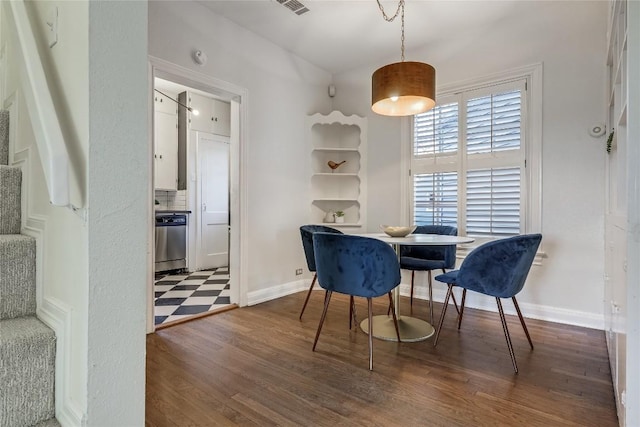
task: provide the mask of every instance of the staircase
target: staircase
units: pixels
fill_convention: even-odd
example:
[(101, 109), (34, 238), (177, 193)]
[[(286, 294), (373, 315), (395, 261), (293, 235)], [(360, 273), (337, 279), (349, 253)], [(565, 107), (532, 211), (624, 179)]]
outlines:
[(9, 115), (7, 111), (0, 111), (0, 427), (44, 426), (48, 427), (61, 426), (54, 418), (54, 380), (56, 339), (53, 331), (36, 318), (36, 301), (35, 268), (36, 244), (35, 239), (21, 234), (21, 171), (19, 167), (8, 166), (9, 138)]

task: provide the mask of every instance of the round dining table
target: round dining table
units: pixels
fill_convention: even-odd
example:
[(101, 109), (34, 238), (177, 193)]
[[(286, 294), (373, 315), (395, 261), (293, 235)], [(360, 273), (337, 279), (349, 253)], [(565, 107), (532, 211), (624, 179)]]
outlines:
[[(471, 243), (475, 239), (465, 236), (460, 236), (429, 234), (410, 234), (405, 237), (392, 237), (384, 233), (356, 233), (357, 236), (372, 238), (386, 242), (392, 246), (400, 263), (400, 247), (408, 245), (415, 246), (444, 246)], [(400, 315), (399, 308), (399, 286), (393, 289), (394, 305), (398, 320), (398, 325), (401, 342), (415, 342), (425, 340), (432, 336), (436, 330), (429, 322), (413, 317)], [(372, 321), (372, 337), (388, 341), (398, 341), (392, 315), (375, 315)], [(368, 320), (364, 319), (360, 325), (361, 329), (368, 334)]]

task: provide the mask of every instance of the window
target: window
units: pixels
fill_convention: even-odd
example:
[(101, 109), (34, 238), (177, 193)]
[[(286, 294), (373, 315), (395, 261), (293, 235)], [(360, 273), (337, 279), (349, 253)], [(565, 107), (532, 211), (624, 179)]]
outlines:
[(497, 82), (486, 82), (456, 90), (452, 89), (438, 96), (438, 107), (413, 117), (411, 166), (413, 207), (412, 222), (419, 225), (456, 225), (460, 234), (483, 238), (497, 238), (538, 231), (540, 222), (539, 189), (539, 161), (540, 143), (538, 130), (531, 130), (530, 122), (534, 121), (529, 113), (532, 94), (528, 90), (532, 77), (539, 77), (535, 68), (531, 74), (522, 73)]

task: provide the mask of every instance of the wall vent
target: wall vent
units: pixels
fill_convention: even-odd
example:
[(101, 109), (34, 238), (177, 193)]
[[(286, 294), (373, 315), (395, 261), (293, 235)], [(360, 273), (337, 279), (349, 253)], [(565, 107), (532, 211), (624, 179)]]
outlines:
[(297, 0), (275, 0), (279, 3), (292, 11), (298, 15), (301, 15), (307, 12), (309, 12), (309, 9), (303, 4)]

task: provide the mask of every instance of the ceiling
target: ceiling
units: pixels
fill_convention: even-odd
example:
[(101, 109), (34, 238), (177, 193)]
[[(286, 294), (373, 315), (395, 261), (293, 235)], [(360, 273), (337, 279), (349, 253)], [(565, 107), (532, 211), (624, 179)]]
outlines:
[[(382, 65), (400, 60), (400, 17), (390, 23), (385, 21), (375, 0), (356, 0), (348, 1), (326, 0), (321, 1), (299, 0), (310, 11), (299, 15), (274, 0), (240, 0), (230, 1), (202, 0), (202, 4), (214, 12), (274, 43), (331, 73), (335, 74), (378, 62)], [(406, 60), (428, 61), (430, 58), (411, 58), (411, 52), (449, 38), (478, 33), (489, 26), (504, 20), (521, 19), (528, 11), (544, 3), (539, 0), (407, 0), (405, 7), (405, 38)], [(387, 14), (393, 16), (399, 3), (384, 1), (383, 5)]]

